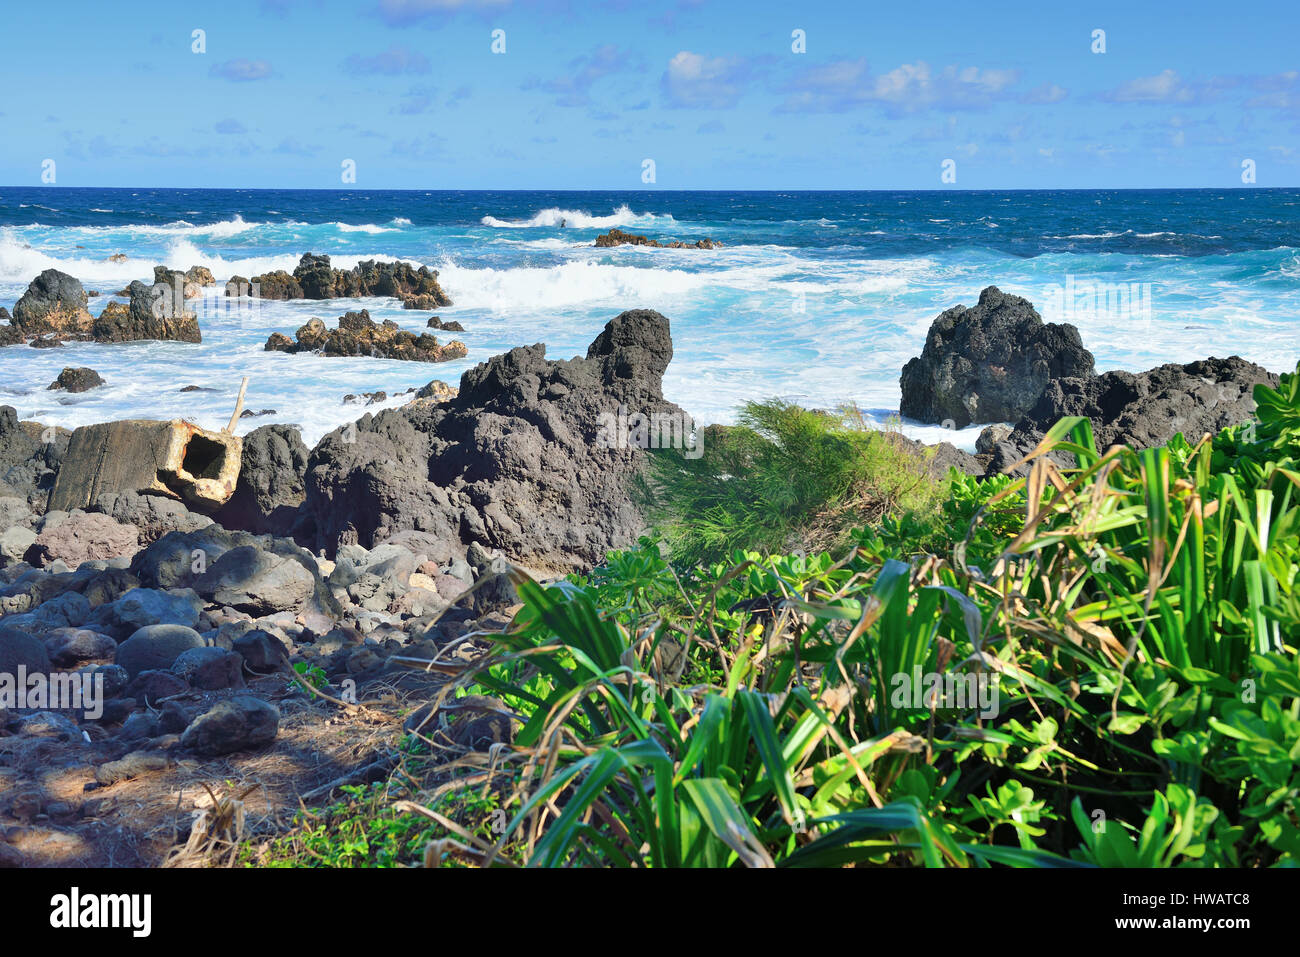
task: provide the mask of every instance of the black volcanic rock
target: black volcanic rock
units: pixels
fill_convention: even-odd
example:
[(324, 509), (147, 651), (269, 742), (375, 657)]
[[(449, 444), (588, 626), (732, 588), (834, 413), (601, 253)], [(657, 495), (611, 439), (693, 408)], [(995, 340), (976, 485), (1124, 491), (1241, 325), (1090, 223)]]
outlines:
[(62, 336), (85, 336), (93, 321), (87, 309), (88, 298), (81, 283), (72, 276), (54, 269), (46, 269), (36, 277), (14, 307), (12, 322), (22, 336), (29, 337), (50, 333)]
[(18, 344), (23, 342), (23, 336), (20, 330), (13, 324), (12, 317), (6, 308), (0, 306), (0, 346), (4, 346)]
[(0, 497), (17, 494), (25, 498), (42, 512), (55, 475), (67, 450), (69, 433), (65, 430), (46, 429), (43, 436), (39, 427), (29, 423), (20, 423), (15, 409), (10, 406), (0, 406)]
[(662, 376), (672, 356), (669, 321), (657, 312), (634, 309), (613, 319), (589, 348), (586, 359), (548, 360), (544, 344), (515, 348), (464, 373), (458, 395), (440, 403), (419, 402), (368, 416), (325, 437), (311, 454), (299, 541), (333, 554), (342, 541), (370, 547), (398, 535), (416, 540), (435, 562), (462, 555), (471, 543), (499, 550), (516, 561), (539, 568), (572, 569), (597, 565), (610, 549), (632, 545), (644, 525), (628, 494), (629, 483), (643, 465), (643, 454), (636, 448), (613, 448), (600, 441), (603, 416), (617, 415), (621, 405), (631, 412), (686, 415), (662, 396)]
[(1028, 300), (1004, 294), (994, 286), (983, 289), (977, 307), (957, 306), (944, 312), (932, 323), (921, 357), (911, 359), (901, 371), (902, 415), (921, 422), (938, 423), (950, 420), (959, 428), (975, 423), (1016, 421), (1032, 407), (1050, 381), (1057, 378), (1091, 376), (1095, 364), (1091, 353), (1084, 349), (1077, 329), (1069, 324), (1045, 324)]
[(269, 299), (306, 299), (321, 300), (337, 298), (388, 297), (424, 303), (420, 308), (438, 308), (452, 305), (438, 282), (438, 273), (425, 266), (413, 267), (408, 263), (365, 261), (348, 270), (331, 267), (330, 256), (305, 253), (291, 276), (281, 270), (253, 277), (252, 283), (257, 284), (259, 297)]
[(297, 429), (286, 425), (267, 425), (251, 431), (244, 437), (241, 467), (235, 491), (230, 499), (214, 517), (225, 528), (245, 530), (257, 534), (286, 535), (292, 527), (305, 494), (304, 479), (309, 453)]
[(63, 369), (57, 379), (48, 386), (47, 390), (65, 390), (71, 393), (81, 393), (101, 386), (105, 384), (103, 379), (95, 370), (84, 367), (69, 367)]
[(202, 338), (196, 314), (185, 309), (183, 289), (178, 297), (176, 287), (165, 283), (147, 284), (134, 280), (125, 291), (131, 301), (126, 304), (111, 301), (94, 321), (90, 337), (101, 342), (117, 342), (147, 340), (165, 340), (199, 343)]
[[(1194, 444), (1200, 437), (1249, 420), (1255, 409), (1253, 393), (1255, 384), (1278, 385), (1278, 375), (1234, 355), (1225, 359), (1211, 358), (1183, 365), (1167, 364), (1142, 373), (1114, 371), (1086, 378), (1068, 377), (1052, 381), (1008, 436), (985, 443), (992, 451), (991, 472), (1003, 471), (1034, 448), (1051, 426), (1065, 416), (1084, 416), (1090, 419), (1099, 451), (1120, 443), (1139, 450), (1162, 445), (1178, 433)], [(1065, 464), (1073, 464), (1070, 456), (1057, 456)]]

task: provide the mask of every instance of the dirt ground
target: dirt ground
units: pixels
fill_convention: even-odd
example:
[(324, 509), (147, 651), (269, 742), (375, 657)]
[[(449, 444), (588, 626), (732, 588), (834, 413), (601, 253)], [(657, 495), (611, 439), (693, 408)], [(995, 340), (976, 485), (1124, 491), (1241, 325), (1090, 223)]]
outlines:
[[(281, 714), (277, 739), (267, 748), (201, 760), (179, 748), (178, 734), (128, 744), (95, 725), (84, 726), (91, 741), (71, 735), (0, 734), (0, 864), (33, 867), (158, 867), (189, 837), (196, 812), (213, 806), (205, 783), (219, 799), (243, 794), (244, 830), (246, 835), (269, 836), (287, 827), (301, 807), (328, 803), (338, 790), (329, 783), (362, 783), (382, 768), (402, 737), (405, 717), (431, 699), (445, 679), (421, 672), (389, 670), (358, 685), (359, 708), (347, 709), (310, 697), (281, 674), (260, 678), (239, 691), (193, 692), (180, 699), (185, 706), (204, 710), (225, 696), (253, 693), (277, 706)], [(116, 783), (101, 786), (96, 779), (96, 767), (134, 751), (144, 751), (157, 767)]]

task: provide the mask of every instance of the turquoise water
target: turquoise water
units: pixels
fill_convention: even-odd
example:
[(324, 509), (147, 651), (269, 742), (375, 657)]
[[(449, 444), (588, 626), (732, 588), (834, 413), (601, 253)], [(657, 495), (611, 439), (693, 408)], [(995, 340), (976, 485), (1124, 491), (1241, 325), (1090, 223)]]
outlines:
[[(207, 427), (225, 425), (242, 374), (250, 376), (248, 408), (277, 410), (277, 415), (243, 420), (243, 430), (273, 421), (300, 424), (309, 442), (360, 413), (343, 395), (380, 390), (393, 394), (437, 377), (455, 383), (465, 368), (516, 345), (545, 342), (552, 357), (579, 355), (608, 319), (628, 308), (656, 308), (672, 321), (675, 351), (664, 391), (702, 422), (729, 421), (744, 400), (777, 395), (818, 407), (853, 401), (883, 423), (899, 407), (898, 370), (921, 347), (933, 317), (991, 284), (1033, 300), (1047, 319), (1074, 321), (1103, 371), (1236, 353), (1278, 371), (1294, 369), (1300, 350), (1300, 190), (781, 193), (111, 190), (0, 188), (0, 304), (11, 308), (35, 274), (53, 266), (101, 293), (90, 305), (95, 314), (130, 280), (150, 278), (153, 264), (209, 266), (218, 279), (294, 267), (302, 252), (328, 253), (339, 267), (370, 258), (409, 260), (436, 268), (455, 305), (438, 314), (462, 322), (468, 358), (439, 365), (266, 353), (261, 348), (271, 331), (290, 333), (313, 314), (331, 322), (345, 310), (362, 307), (418, 332), (430, 313), (401, 310), (393, 300), (238, 304), (209, 287), (197, 305), (204, 343), (73, 344), (59, 349), (0, 348), (0, 402), (17, 406), (20, 416), (68, 426), (123, 417), (188, 417)], [(662, 238), (722, 240), (715, 251), (591, 247), (596, 235), (614, 226)], [(89, 365), (104, 375), (107, 387), (74, 397), (44, 390), (66, 365)], [(933, 440), (942, 429), (905, 423), (908, 434)], [(945, 436), (969, 447), (979, 429)], [(216, 391), (182, 394), (188, 384)]]

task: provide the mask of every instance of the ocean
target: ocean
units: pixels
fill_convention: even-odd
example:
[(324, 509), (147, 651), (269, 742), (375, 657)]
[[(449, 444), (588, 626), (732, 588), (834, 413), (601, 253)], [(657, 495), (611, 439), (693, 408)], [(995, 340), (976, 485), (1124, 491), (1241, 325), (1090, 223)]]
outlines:
[[(197, 303), (203, 343), (69, 344), (61, 349), (0, 348), (0, 403), (16, 406), (20, 417), (68, 427), (126, 417), (186, 418), (213, 429), (227, 423), (241, 376), (250, 376), (246, 407), (276, 414), (242, 420), (241, 432), (272, 422), (299, 424), (308, 443), (363, 412), (342, 396), (382, 390), (391, 396), (436, 378), (455, 384), (465, 369), (513, 346), (544, 342), (551, 357), (579, 356), (608, 320), (627, 308), (654, 308), (671, 319), (675, 355), (665, 378), (665, 393), (702, 423), (729, 422), (745, 400), (779, 397), (817, 408), (853, 403), (883, 426), (898, 415), (900, 367), (922, 348), (931, 320), (948, 306), (973, 303), (989, 284), (1032, 300), (1047, 321), (1073, 321), (1102, 371), (1237, 354), (1279, 372), (1294, 370), (1300, 350), (1300, 189), (843, 192), (501, 192), (0, 188), (0, 304), (11, 308), (40, 270), (57, 267), (99, 293), (89, 304), (94, 315), (131, 279), (150, 280), (154, 264), (209, 267), (219, 281)], [(233, 303), (223, 297), (225, 278), (293, 267), (305, 251), (328, 254), (342, 268), (366, 259), (401, 259), (434, 267), (454, 305), (437, 313), (464, 326), (467, 359), (440, 364), (266, 353), (261, 348), (271, 332), (291, 334), (312, 315), (332, 324), (342, 312), (360, 307), (418, 333), (432, 313), (402, 310), (392, 299)], [(663, 239), (720, 239), (718, 250), (592, 247), (597, 235), (614, 227)], [(45, 389), (65, 366), (92, 366), (107, 384), (76, 396)], [(903, 421), (907, 435), (971, 448), (980, 427), (954, 432)]]

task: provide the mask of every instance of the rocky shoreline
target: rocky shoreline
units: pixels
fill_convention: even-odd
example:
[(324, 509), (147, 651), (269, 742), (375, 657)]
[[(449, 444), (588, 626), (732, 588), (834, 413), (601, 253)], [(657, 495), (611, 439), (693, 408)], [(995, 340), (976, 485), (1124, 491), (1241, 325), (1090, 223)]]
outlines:
[[(644, 524), (629, 493), (646, 453), (599, 441), (602, 417), (631, 410), (646, 416), (689, 417), (663, 396), (662, 379), (674, 353), (668, 319), (653, 310), (630, 310), (612, 318), (581, 358), (549, 359), (542, 344), (516, 348), (467, 370), (456, 389), (435, 381), (402, 407), (365, 415), (309, 448), (289, 425), (262, 426), (243, 437), (230, 495), (218, 504), (186, 499), (170, 480), (133, 488), (98, 476), (81, 508), (51, 509), (53, 491), (86, 436), (19, 420), (13, 408), (0, 406), (0, 674), (62, 676), (100, 688), (96, 713), (28, 701), (0, 707), (0, 865), (43, 861), (156, 864), (175, 840), (145, 833), (177, 822), (174, 791), (239, 773), (267, 777), (261, 807), (292, 807), (303, 793), (319, 798), (381, 764), (364, 722), (401, 726), (403, 701), (427, 701), (442, 681), (436, 671), (411, 670), (410, 660), (462, 661), (475, 657), (519, 609), (511, 568), (525, 568), (541, 580), (597, 566), (609, 551), (634, 544)], [(1252, 410), (1251, 387), (1277, 377), (1236, 357), (1099, 376), (1074, 327), (1045, 325), (1030, 303), (989, 287), (975, 307), (950, 309), (934, 321), (924, 352), (902, 371), (903, 411), (922, 421), (988, 425), (973, 456), (945, 444), (917, 464), (988, 474), (1014, 465), (1060, 415), (1088, 415), (1102, 445), (1122, 441), (1142, 447), (1244, 421)], [(349, 272), (331, 269), (328, 258), (305, 256), (290, 280), (271, 276), (272, 287), (328, 300), (364, 288), (372, 294), (440, 297), (435, 274), (364, 263)], [(370, 356), (399, 335), (362, 312), (346, 314), (335, 331), (315, 319), (276, 347)], [(93, 330), (80, 292), (54, 275), (21, 308), (22, 332)], [(466, 747), (482, 749), (510, 734), (468, 707), (454, 716), (446, 733)], [(214, 467), (185, 450), (186, 465), (199, 479)], [(351, 715), (345, 749), (332, 721)], [(127, 320), (148, 289), (134, 282)], [(164, 276), (157, 285), (202, 281), (187, 274)], [(67, 369), (67, 388), (91, 379)]]
[[(77, 278), (55, 269), (45, 269), (31, 282), (11, 313), (0, 306), (0, 347), (25, 343), (36, 348), (57, 347), (67, 340), (112, 343), (147, 340), (198, 343), (203, 342), (197, 315), (185, 303), (201, 297), (203, 288), (217, 283), (207, 267), (195, 266), (183, 272), (155, 265), (151, 284), (136, 280), (114, 294), (128, 301), (110, 300), (97, 318), (88, 311), (88, 293)], [(404, 309), (432, 310), (453, 305), (439, 284), (437, 271), (403, 262), (363, 261), (348, 271), (331, 267), (329, 256), (305, 253), (292, 274), (280, 270), (248, 279), (235, 275), (224, 284), (226, 297), (247, 297), (271, 300), (357, 298), (396, 298)], [(403, 338), (411, 333), (373, 335), (375, 342), (369, 351), (334, 353), (438, 361), (424, 357), (434, 349), (425, 342), (415, 349)], [(396, 324), (386, 322), (382, 328), (397, 330)], [(446, 358), (458, 358), (451, 348)], [(330, 337), (322, 336), (320, 349)]]

